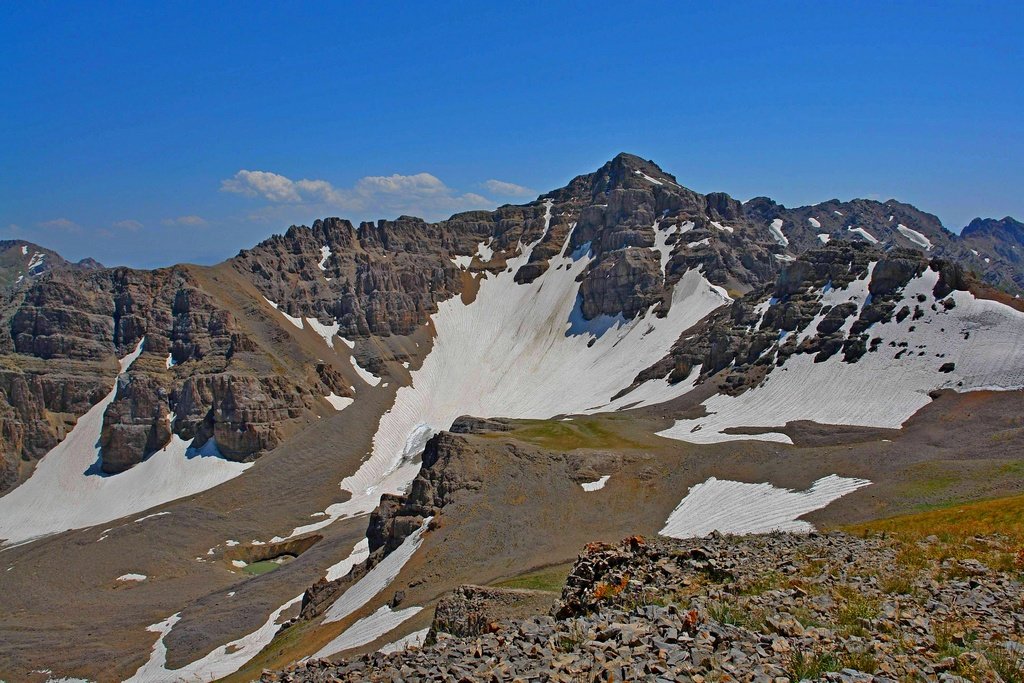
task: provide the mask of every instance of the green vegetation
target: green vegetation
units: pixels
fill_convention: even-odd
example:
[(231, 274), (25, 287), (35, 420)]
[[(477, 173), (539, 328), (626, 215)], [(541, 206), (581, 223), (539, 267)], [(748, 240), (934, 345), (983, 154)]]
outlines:
[(577, 417), (567, 421), (556, 420), (532, 421), (525, 421), (511, 432), (497, 432), (483, 435), (487, 437), (503, 439), (510, 436), (518, 440), (528, 442), (550, 450), (566, 451), (584, 448), (639, 448), (643, 445), (619, 435), (610, 425), (610, 421), (606, 418)]
[(492, 584), (496, 587), (535, 590), (557, 593), (561, 593), (566, 578), (572, 567), (571, 563), (557, 566), (545, 568), (533, 571)]

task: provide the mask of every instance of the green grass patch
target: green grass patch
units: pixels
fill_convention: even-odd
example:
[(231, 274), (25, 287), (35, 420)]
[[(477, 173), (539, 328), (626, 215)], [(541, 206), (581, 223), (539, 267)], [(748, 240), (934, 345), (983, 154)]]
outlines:
[(266, 560), (246, 565), (241, 571), (246, 574), (255, 576), (264, 574), (277, 569), (282, 565), (270, 560)]
[(533, 571), (508, 579), (493, 584), (495, 587), (544, 591), (560, 594), (572, 565), (566, 564)]
[(547, 449), (566, 451), (578, 449), (617, 448), (641, 448), (642, 444), (623, 437), (610, 427), (606, 419), (578, 417), (567, 421), (556, 420), (534, 421), (524, 421), (522, 425), (510, 432), (496, 432), (482, 435), (489, 438), (502, 439), (509, 437), (534, 444)]

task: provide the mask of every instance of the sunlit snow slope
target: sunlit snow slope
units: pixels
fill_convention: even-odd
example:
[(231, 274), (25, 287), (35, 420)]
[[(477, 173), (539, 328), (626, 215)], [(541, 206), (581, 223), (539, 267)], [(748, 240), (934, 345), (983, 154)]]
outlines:
[[(99, 524), (148, 509), (160, 504), (211, 488), (242, 473), (252, 464), (230, 462), (216, 455), (212, 439), (201, 452), (191, 448), (190, 443), (174, 435), (168, 445), (128, 471), (114, 475), (86, 474), (97, 460), (104, 412), (114, 399), (117, 391), (116, 382), (109, 394), (83, 415), (64, 439), (41, 459), (31, 477), (24, 483), (0, 499), (0, 539), (6, 544), (20, 543), (45, 535)], [(121, 360), (121, 372), (126, 371), (143, 350), (142, 341), (133, 353)]]
[[(918, 303), (917, 295), (932, 303), (932, 291), (940, 274), (930, 269), (906, 285), (903, 301), (912, 309), (919, 304), (924, 316), (878, 323), (869, 328), (869, 335), (883, 339), (877, 351), (867, 353), (855, 363), (845, 362), (840, 353), (818, 364), (810, 354), (795, 355), (769, 374), (764, 384), (736, 396), (716, 395), (704, 402), (707, 416), (679, 421), (660, 435), (694, 443), (710, 443), (740, 439), (756, 439), (792, 443), (787, 435), (769, 430), (761, 434), (736, 434), (726, 431), (735, 427), (782, 427), (789, 421), (810, 420), (819, 423), (897, 428), (930, 400), (928, 392), (946, 387), (962, 391), (976, 389), (1017, 389), (1024, 386), (1024, 314), (1000, 303), (957, 290), (950, 295), (957, 305), (951, 310)], [(860, 279), (841, 290), (821, 291), (822, 303), (854, 302), (862, 308), (868, 295), (868, 279)], [(814, 330), (824, 314), (820, 315), (807, 326), (805, 333)], [(945, 363), (955, 364), (950, 372), (938, 372)], [(856, 316), (847, 319), (847, 328)]]
[(382, 493), (402, 491), (419, 469), (411, 460), (432, 434), (449, 427), (456, 417), (463, 415), (539, 418), (613, 408), (632, 403), (656, 403), (679, 395), (690, 388), (685, 383), (672, 387), (657, 379), (611, 405), (611, 397), (631, 384), (638, 373), (664, 356), (680, 334), (729, 299), (720, 288), (710, 285), (697, 270), (688, 271), (673, 289), (671, 309), (665, 318), (656, 318), (652, 310), (633, 320), (607, 316), (587, 322), (579, 311), (577, 276), (584, 271), (592, 258), (586, 245), (571, 255), (553, 257), (548, 270), (531, 284), (516, 284), (514, 274), (528, 259), (536, 243), (526, 246), (521, 255), (508, 261), (508, 270), (482, 280), (475, 302), (465, 305), (458, 296), (442, 303), (432, 320), (436, 333), (433, 347), (420, 369), (412, 373), (412, 385), (399, 389), (393, 407), (381, 418), (371, 454), (356, 473), (342, 481), (342, 488), (353, 493), (352, 500), (328, 508), (328, 518), (295, 530), (296, 534), (325, 526), (336, 518), (371, 512)]

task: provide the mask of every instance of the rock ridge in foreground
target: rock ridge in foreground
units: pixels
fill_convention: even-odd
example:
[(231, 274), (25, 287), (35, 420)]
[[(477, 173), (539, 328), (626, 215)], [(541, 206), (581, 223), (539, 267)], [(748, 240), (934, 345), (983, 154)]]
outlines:
[[(435, 618), (436, 645), (389, 654), (375, 653), (338, 662), (312, 661), (279, 673), (264, 672), (262, 681), (732, 681), (781, 682), (787, 680), (863, 681), (936, 680), (954, 683), (964, 680), (1014, 681), (1024, 672), (1024, 616), (1019, 566), (1005, 537), (976, 537), (966, 544), (976, 557), (969, 557), (935, 537), (905, 542), (882, 536), (861, 538), (842, 533), (735, 537), (718, 535), (681, 541), (632, 537), (617, 545), (591, 544), (579, 557), (551, 614), (517, 621), (499, 620), (484, 629), (464, 629), (448, 610), (441, 626)], [(447, 636), (442, 628), (476, 634), (468, 637)], [(471, 610), (466, 613), (487, 624), (487, 617)]]

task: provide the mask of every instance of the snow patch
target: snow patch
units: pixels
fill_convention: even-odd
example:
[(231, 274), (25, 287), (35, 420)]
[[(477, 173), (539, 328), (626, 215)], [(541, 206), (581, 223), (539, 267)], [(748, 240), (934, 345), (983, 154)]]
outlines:
[(704, 238), (704, 239), (692, 242), (687, 243), (687, 248), (693, 249), (702, 246), (708, 246), (710, 243), (710, 238)]
[(677, 538), (703, 537), (714, 531), (737, 534), (766, 533), (774, 531), (798, 532), (805, 533), (814, 530), (811, 524), (798, 518), (805, 514), (825, 507), (834, 500), (872, 483), (868, 480), (842, 477), (833, 474), (815, 481), (805, 492), (775, 487), (768, 483), (747, 483), (710, 478), (692, 488), (670, 515), (659, 535)]
[(493, 241), (493, 237), (486, 242), (481, 242), (478, 244), (477, 253), (480, 258), (482, 263), (488, 263), (492, 258), (494, 252), (490, 245)]
[(816, 218), (810, 217), (807, 219), (809, 224), (814, 228), (821, 228), (821, 224), (820, 223)]
[(847, 230), (859, 236), (865, 240), (872, 244), (878, 244), (879, 240), (872, 235), (864, 229), (860, 228), (848, 227)]
[(320, 248), (321, 259), (318, 263), (318, 266), (321, 271), (326, 271), (326, 264), (332, 254), (331, 249), (326, 244)]
[[(201, 451), (174, 434), (165, 447), (131, 469), (116, 475), (86, 474), (98, 461), (103, 414), (115, 398), (118, 384), (115, 380), (111, 392), (85, 413), (62, 441), (40, 460), (31, 477), (21, 485), (0, 498), (0, 537), (5, 545), (25, 542), (49, 534), (96, 525), (146, 510), (170, 501), (204, 491), (239, 475), (254, 464), (232, 462), (216, 456), (215, 444), (211, 438)], [(120, 360), (121, 372), (125, 372), (142, 352), (144, 342), (140, 342), (133, 352)]]
[(450, 258), (450, 262), (451, 261), (462, 269), (467, 269), (471, 264), (474, 256), (459, 255)]
[(646, 180), (659, 186), (663, 185), (663, 182), (652, 177), (646, 174), (639, 170), (634, 170), (634, 174), (638, 175), (642, 177)]
[[(400, 545), (347, 590), (326, 610), (322, 623), (330, 623), (342, 620), (361, 608), (375, 596), (387, 587), (397, 576), (422, 543), (423, 537), (432, 518), (428, 517), (423, 522), (420, 527), (407, 537)], [(357, 552), (354, 548), (353, 553)]]
[(710, 221), (710, 224), (717, 229), (731, 234), (734, 232), (734, 228), (732, 227), (721, 224), (715, 221)]
[(325, 400), (333, 406), (336, 411), (340, 411), (350, 405), (354, 402), (354, 398), (338, 396), (332, 392), (329, 395), (325, 396)]
[(422, 606), (415, 606), (395, 611), (386, 605), (381, 607), (374, 613), (355, 622), (341, 634), (313, 655), (313, 659), (330, 657), (343, 651), (362, 646), (375, 640), (396, 628), (422, 610)]
[(827, 244), (830, 240), (830, 235), (827, 233), (820, 233), (816, 235), (818, 236), (817, 237), (823, 244)]
[(376, 386), (381, 382), (381, 378), (360, 366), (357, 361), (354, 355), (350, 357), (350, 361), (356, 372), (363, 381), (372, 386)]
[(932, 249), (933, 245), (931, 241), (926, 236), (919, 232), (901, 224), (897, 224), (897, 230), (907, 239), (928, 251)]
[(369, 543), (367, 538), (362, 538), (353, 548), (349, 555), (344, 559), (328, 568), (325, 577), (327, 581), (333, 581), (341, 578), (347, 575), (353, 567), (365, 561), (369, 556)]
[(331, 325), (325, 325), (321, 323), (315, 318), (306, 318), (304, 322), (308, 323), (311, 329), (323, 338), (328, 347), (334, 349), (334, 338), (337, 334), (340, 328), (340, 323), (336, 322)]
[(610, 478), (610, 475), (605, 475), (594, 481), (582, 483), (580, 485), (585, 492), (592, 492), (602, 489)]
[(789, 241), (782, 230), (783, 220), (778, 218), (772, 220), (769, 229), (776, 242), (781, 246), (788, 247)]
[(127, 573), (117, 577), (116, 581), (127, 582), (140, 582), (144, 581), (148, 578), (145, 574), (131, 573)]
[(390, 654), (398, 652), (403, 652), (411, 648), (417, 648), (422, 647), (429, 632), (429, 628), (413, 632), (399, 639), (381, 647), (378, 652), (384, 654)]
[(264, 296), (264, 300), (280, 313), (292, 324), (299, 329), (303, 329), (303, 323), (302, 319), (288, 315), (287, 313), (280, 309), (278, 304), (270, 300)]

